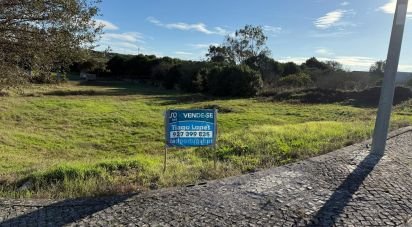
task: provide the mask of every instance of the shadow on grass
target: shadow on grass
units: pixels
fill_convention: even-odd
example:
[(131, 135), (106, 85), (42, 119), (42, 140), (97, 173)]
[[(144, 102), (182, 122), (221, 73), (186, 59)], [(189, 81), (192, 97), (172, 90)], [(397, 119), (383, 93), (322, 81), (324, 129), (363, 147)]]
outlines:
[[(41, 207), (34, 211), (0, 222), (0, 226), (19, 226), (23, 225), (42, 226), (63, 226), (75, 222), (95, 213), (120, 203), (133, 196), (134, 194), (124, 196), (119, 196), (97, 199), (78, 199), (66, 200)], [(25, 206), (20, 206), (21, 210), (27, 209)], [(19, 206), (13, 205), (13, 207), (19, 209)]]
[[(147, 82), (138, 82), (116, 81), (93, 81), (91, 82), (83, 81), (78, 84), (84, 87), (92, 87), (89, 89), (83, 89), (63, 90), (64, 89), (40, 93), (45, 96), (89, 96), (131, 96), (138, 95), (147, 96), (155, 101), (160, 101), (159, 105), (165, 106), (170, 105), (193, 104), (199, 102), (212, 101), (231, 100), (235, 98), (231, 97), (214, 97), (209, 95), (198, 93), (185, 93), (174, 90), (167, 90)], [(223, 107), (215, 105), (208, 105), (206, 106), (199, 106), (199, 108), (217, 108), (219, 112), (226, 113), (233, 111), (228, 110)], [(98, 88), (95, 87), (102, 87)]]
[[(51, 96), (114, 96), (137, 95), (178, 95), (179, 93), (169, 90), (162, 89), (158, 87), (149, 84), (119, 81), (81, 81), (77, 84), (82, 87), (81, 89), (71, 90), (56, 90), (44, 93), (42, 95)], [(90, 89), (84, 89), (84, 87), (90, 87)]]
[(365, 158), (357, 167), (343, 182), (335, 191), (322, 207), (319, 210), (313, 218), (312, 218), (309, 226), (334, 226), (337, 219), (351, 200), (353, 196), (360, 187), (369, 174), (370, 174), (381, 159), (385, 153), (375, 152), (371, 151)]
[(78, 84), (85, 87), (100, 87), (103, 89), (93, 89), (61, 90), (56, 90), (43, 93), (41, 94), (47, 96), (131, 96), (136, 95), (151, 96), (150, 98), (157, 100), (159, 100), (161, 105), (170, 105), (187, 104), (205, 101), (216, 100), (215, 98), (205, 95), (197, 93), (195, 94), (180, 93), (180, 92), (173, 90), (167, 90), (158, 87), (151, 84), (143, 83), (130, 82), (118, 81), (97, 81), (89, 82), (83, 81)]

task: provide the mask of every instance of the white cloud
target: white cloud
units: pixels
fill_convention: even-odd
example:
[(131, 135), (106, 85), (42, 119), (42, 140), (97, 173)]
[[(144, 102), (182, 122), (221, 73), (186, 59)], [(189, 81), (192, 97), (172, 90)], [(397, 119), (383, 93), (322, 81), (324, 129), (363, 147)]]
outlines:
[(127, 42), (112, 42), (111, 45), (114, 46), (118, 47), (127, 48), (131, 50), (135, 50), (139, 51), (141, 49), (145, 49), (135, 44)]
[(208, 44), (189, 44), (187, 45), (195, 49), (207, 49), (211, 46), (218, 46), (221, 44), (215, 43), (212, 43)]
[[(389, 2), (385, 4), (378, 8), (378, 10), (388, 14), (394, 14), (396, 9), (396, 0), (389, 0)], [(412, 13), (412, 4), (409, 4), (408, 7), (408, 13)]]
[(193, 53), (181, 51), (176, 51), (175, 54), (180, 55), (193, 55)]
[(115, 53), (128, 54), (132, 55), (143, 54), (148, 54), (148, 55), (152, 54), (157, 56), (160, 57), (164, 56), (164, 54), (160, 52), (158, 52), (148, 47), (140, 46), (140, 45), (127, 42), (101, 42), (100, 45), (96, 50), (100, 50), (102, 51), (106, 49), (106, 48), (110, 46), (111, 52)]
[(348, 6), (350, 3), (347, 1), (342, 2), (340, 5), (343, 6)]
[(160, 21), (153, 17), (149, 17), (147, 18), (146, 19), (146, 20), (153, 24), (159, 25), (159, 26), (163, 25)]
[(109, 46), (111, 51), (111, 52), (125, 54), (131, 54), (135, 55), (140, 53), (145, 50), (144, 48), (134, 44), (125, 42), (101, 42), (99, 47), (96, 48), (96, 50), (100, 50), (101, 51), (106, 50)]
[(326, 48), (319, 48), (315, 50), (315, 53), (322, 56), (326, 56), (333, 55), (334, 53), (328, 49)]
[(221, 27), (215, 27), (216, 34), (222, 35), (226, 35), (230, 32), (225, 29)]
[(343, 10), (337, 10), (329, 12), (326, 15), (319, 18), (314, 21), (314, 24), (317, 28), (322, 29), (326, 29), (331, 27), (337, 24), (344, 16), (347, 11)]
[(305, 62), (306, 62), (306, 60), (310, 58), (306, 57), (293, 57), (287, 56), (289, 57), (282, 57), (278, 59), (277, 60), (282, 63), (293, 62), (297, 64), (301, 64)]
[(136, 32), (113, 33), (109, 33), (111, 32), (102, 34), (101, 38), (98, 44), (99, 46), (95, 49), (100, 51), (105, 50), (109, 47), (111, 51), (115, 53), (128, 54), (132, 54), (134, 55), (142, 53), (147, 54), (155, 54), (155, 52), (147, 49), (141, 45), (146, 43), (143, 34)]
[(133, 32), (128, 32), (124, 33), (106, 33), (102, 35), (102, 40), (104, 41), (117, 40), (129, 42), (137, 42), (144, 43), (143, 36), (141, 33)]
[(170, 23), (166, 24), (153, 17), (148, 17), (146, 20), (155, 25), (169, 29), (173, 29), (185, 31), (195, 31), (210, 35), (212, 34), (219, 35), (225, 35), (229, 33), (228, 31), (223, 28), (219, 27), (215, 27), (214, 29), (209, 29), (204, 23), (200, 23), (190, 24), (181, 22), (175, 23)]
[(270, 36), (274, 37), (278, 35), (281, 31), (282, 33), (282, 29), (281, 27), (277, 27), (266, 25), (264, 27), (263, 25), (263, 30)]
[(103, 26), (104, 30), (118, 30), (119, 28), (117, 26), (110, 22), (105, 20), (99, 19), (97, 19), (95, 20), (96, 26)]
[[(94, 49), (98, 50), (103, 51), (110, 47), (110, 50), (115, 53), (128, 54), (134, 55), (141, 54), (152, 54), (161, 57), (165, 54), (158, 52), (151, 48), (147, 45), (145, 40), (150, 39), (150, 37), (146, 37), (142, 34), (138, 32), (125, 32), (121, 33), (111, 32), (107, 32), (102, 34), (101, 38), (98, 44), (99, 46)], [(105, 26), (105, 30), (116, 30), (120, 28), (111, 23), (106, 21), (100, 20), (96, 20), (96, 24), (100, 23)]]
[(360, 56), (335, 56), (337, 57), (327, 58), (322, 58), (319, 60), (325, 61), (330, 60), (337, 61), (345, 66), (349, 66), (350, 68), (355, 69), (368, 70), (372, 64), (374, 64), (377, 60), (378, 59), (368, 57)]
[(349, 35), (353, 33), (353, 32), (346, 31), (340, 30), (342, 31), (325, 32), (318, 32), (320, 31), (312, 32), (309, 35), (309, 36), (315, 38), (335, 38)]

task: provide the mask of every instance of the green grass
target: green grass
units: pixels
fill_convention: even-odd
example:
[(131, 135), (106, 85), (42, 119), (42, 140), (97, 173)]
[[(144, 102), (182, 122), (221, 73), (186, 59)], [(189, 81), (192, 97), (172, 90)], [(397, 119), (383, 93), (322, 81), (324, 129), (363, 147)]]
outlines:
[[(94, 85), (82, 85), (73, 83), (56, 86), (35, 86), (24, 89), (24, 93), (10, 91), (10, 96), (0, 97), (0, 196), (9, 197), (42, 197), (61, 198), (85, 196), (95, 196), (190, 184), (201, 181), (220, 178), (280, 165), (328, 152), (363, 140), (370, 137), (375, 113), (374, 109), (345, 106), (337, 104), (317, 105), (292, 104), (266, 101), (261, 99), (220, 99), (214, 100), (200, 95), (184, 94), (141, 85), (129, 85), (118, 83)], [(168, 171), (163, 174), (163, 112), (168, 108), (205, 108), (215, 106), (222, 110), (218, 117), (219, 131), (218, 148), (216, 152), (209, 149), (193, 149), (179, 150), (171, 149), (168, 159)], [(393, 129), (412, 123), (412, 109), (410, 102), (395, 108), (392, 125)], [(16, 190), (26, 182), (30, 182), (29, 190)]]

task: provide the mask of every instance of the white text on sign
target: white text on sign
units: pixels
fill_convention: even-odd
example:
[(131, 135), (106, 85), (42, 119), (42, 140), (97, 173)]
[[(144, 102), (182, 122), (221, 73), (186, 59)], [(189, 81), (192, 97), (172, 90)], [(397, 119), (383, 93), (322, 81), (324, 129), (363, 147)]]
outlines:
[(170, 138), (213, 138), (213, 131), (171, 131), (170, 134)]

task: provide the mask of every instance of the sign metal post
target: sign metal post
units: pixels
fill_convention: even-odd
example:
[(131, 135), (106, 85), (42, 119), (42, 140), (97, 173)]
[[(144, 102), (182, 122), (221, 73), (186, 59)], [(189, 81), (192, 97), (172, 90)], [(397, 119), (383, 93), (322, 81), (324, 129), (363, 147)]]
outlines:
[[(167, 144), (165, 144), (164, 151), (164, 164), (163, 173), (167, 172), (166, 171), (167, 165), (167, 155), (168, 149)], [(166, 125), (167, 123), (167, 119), (169, 114), (167, 109), (165, 112), (164, 120), (164, 124)], [(165, 126), (165, 135), (166, 135), (167, 131), (167, 129)]]
[(372, 152), (383, 153), (385, 149), (389, 126), (395, 90), (395, 86), (396, 76), (398, 69), (400, 55), (405, 24), (406, 20), (408, 5), (408, 0), (397, 0), (397, 4), (393, 24), (390, 42), (384, 75), (383, 86), (382, 84), (380, 99), (373, 137)]
[(218, 109), (213, 110), (215, 111), (215, 133), (216, 137), (215, 135), (214, 140), (213, 150), (214, 156), (214, 168), (216, 171), (217, 167), (217, 157), (218, 159), (217, 154), (218, 156), (217, 151), (217, 136), (218, 132), (217, 119)]

